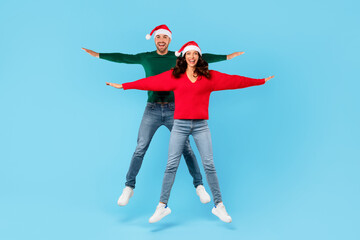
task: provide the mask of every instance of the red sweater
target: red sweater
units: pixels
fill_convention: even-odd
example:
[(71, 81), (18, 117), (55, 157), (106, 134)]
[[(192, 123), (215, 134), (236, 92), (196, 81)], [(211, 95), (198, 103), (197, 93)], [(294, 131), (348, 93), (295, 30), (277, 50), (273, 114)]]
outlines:
[(124, 90), (133, 89), (155, 91), (173, 91), (175, 96), (175, 108), (174, 119), (208, 119), (208, 109), (210, 94), (214, 91), (243, 88), (257, 85), (261, 85), (265, 83), (265, 79), (255, 79), (234, 75), (230, 75), (211, 70), (210, 71), (210, 78), (202, 77), (198, 77), (196, 82), (192, 83), (184, 72), (179, 78), (175, 78), (172, 74), (173, 69), (163, 73), (153, 76), (145, 78), (132, 82), (122, 84)]

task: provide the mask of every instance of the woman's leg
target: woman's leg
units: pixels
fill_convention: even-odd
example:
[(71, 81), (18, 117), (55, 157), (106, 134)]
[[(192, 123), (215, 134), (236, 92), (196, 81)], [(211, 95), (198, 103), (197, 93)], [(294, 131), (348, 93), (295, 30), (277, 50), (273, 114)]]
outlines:
[(222, 201), (222, 199), (219, 184), (215, 167), (213, 159), (212, 144), (210, 131), (206, 120), (198, 120), (194, 121), (192, 134), (200, 154), (206, 175), (207, 180), (211, 190), (215, 204), (216, 205)]
[[(190, 145), (190, 143), (189, 139), (187, 139), (184, 146), (183, 153), (184, 158), (188, 168), (190, 174), (193, 178), (193, 183), (195, 188), (200, 185), (203, 185), (202, 177), (198, 163), (194, 153)], [(173, 116), (174, 111), (172, 111), (172, 115), (168, 117), (165, 123), (165, 125), (171, 132), (173, 125), (174, 121)]]
[(184, 148), (185, 143), (189, 135), (191, 128), (191, 124), (190, 126), (189, 120), (174, 120), (174, 124), (171, 132), (169, 146), (168, 160), (163, 180), (160, 202), (167, 204), (170, 196), (171, 189), (175, 179), (176, 174), (179, 164)]

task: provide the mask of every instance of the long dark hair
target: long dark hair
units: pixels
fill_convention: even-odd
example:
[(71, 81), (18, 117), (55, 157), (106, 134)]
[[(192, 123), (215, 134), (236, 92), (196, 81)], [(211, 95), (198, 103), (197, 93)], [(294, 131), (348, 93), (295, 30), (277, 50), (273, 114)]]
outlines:
[[(202, 58), (200, 54), (199, 53), (199, 58), (197, 63), (196, 66), (194, 73), (198, 75), (199, 76), (205, 76), (206, 78), (210, 78), (210, 73), (208, 67), (208, 63)], [(185, 59), (185, 56), (181, 56), (177, 58), (176, 65), (173, 69), (173, 71), (172, 73), (175, 78), (179, 78), (181, 74), (185, 73), (185, 72), (187, 68), (187, 63)]]

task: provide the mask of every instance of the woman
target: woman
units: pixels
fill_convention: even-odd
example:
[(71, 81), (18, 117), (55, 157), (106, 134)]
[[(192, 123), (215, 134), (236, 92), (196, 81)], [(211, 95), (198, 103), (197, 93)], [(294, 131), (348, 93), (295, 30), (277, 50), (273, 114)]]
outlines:
[(248, 87), (263, 84), (275, 76), (264, 79), (255, 79), (243, 77), (235, 75), (229, 75), (208, 69), (208, 63), (201, 58), (201, 51), (196, 42), (192, 41), (185, 44), (176, 54), (178, 56), (182, 53), (182, 57), (178, 57), (176, 65), (174, 69), (155, 76), (141, 79), (137, 81), (123, 84), (105, 83), (116, 88), (145, 90), (156, 91), (174, 91), (175, 99), (175, 103), (174, 124), (171, 133), (169, 147), (168, 160), (164, 176), (160, 200), (155, 212), (149, 220), (150, 224), (156, 222), (172, 212), (167, 205), (171, 190), (184, 146), (186, 140), (190, 134), (193, 136), (201, 157), (207, 180), (213, 196), (215, 206), (211, 212), (225, 222), (231, 222), (232, 220), (228, 214), (222, 201), (218, 180), (213, 160), (212, 145), (209, 128), (207, 124), (209, 99), (211, 92), (215, 91)]

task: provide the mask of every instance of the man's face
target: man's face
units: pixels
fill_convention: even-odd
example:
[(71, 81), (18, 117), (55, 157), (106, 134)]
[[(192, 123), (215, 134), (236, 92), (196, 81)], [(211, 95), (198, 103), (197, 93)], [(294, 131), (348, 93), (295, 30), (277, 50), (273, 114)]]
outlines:
[(164, 34), (159, 34), (155, 36), (155, 44), (157, 49), (159, 53), (163, 53), (163, 54), (167, 53), (168, 49), (168, 47), (171, 41), (170, 37)]

